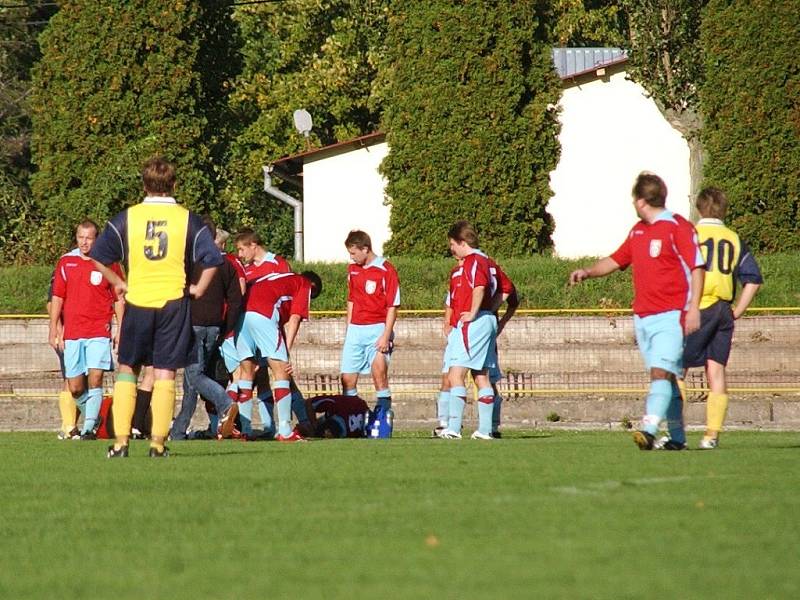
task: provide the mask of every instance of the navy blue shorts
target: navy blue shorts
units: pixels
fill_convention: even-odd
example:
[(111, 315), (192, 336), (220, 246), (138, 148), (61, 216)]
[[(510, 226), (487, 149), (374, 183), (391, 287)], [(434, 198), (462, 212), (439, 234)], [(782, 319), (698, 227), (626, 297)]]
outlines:
[(734, 320), (730, 303), (721, 300), (701, 311), (701, 324), (699, 329), (687, 337), (684, 350), (684, 368), (705, 366), (707, 359), (723, 365), (727, 365), (730, 353), (734, 328)]
[(190, 311), (189, 298), (182, 298), (168, 302), (163, 308), (147, 308), (126, 304), (121, 327), (118, 356), (118, 363), (131, 367), (150, 365), (157, 369), (168, 369), (175, 370), (186, 366), (195, 362), (192, 325)]

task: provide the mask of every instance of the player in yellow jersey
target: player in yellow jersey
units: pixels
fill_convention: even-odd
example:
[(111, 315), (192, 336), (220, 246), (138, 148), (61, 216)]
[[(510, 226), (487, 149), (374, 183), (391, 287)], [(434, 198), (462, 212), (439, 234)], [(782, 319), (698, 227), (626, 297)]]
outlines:
[[(696, 206), (701, 218), (696, 225), (702, 253), (706, 262), (706, 276), (700, 305), (701, 311), (701, 328), (688, 336), (684, 351), (684, 368), (705, 366), (710, 391), (707, 401), (707, 421), (705, 434), (698, 446), (702, 449), (716, 449), (727, 409), (728, 399), (725, 370), (730, 352), (735, 320), (744, 314), (763, 281), (759, 266), (746, 245), (735, 232), (725, 226), (723, 221), (727, 213), (728, 201), (723, 192), (716, 188), (706, 188), (698, 195)], [(734, 306), (737, 279), (743, 288)]]
[[(174, 166), (160, 157), (153, 157), (145, 163), (142, 174), (145, 197), (143, 201), (121, 212), (109, 221), (90, 254), (104, 274), (126, 298), (125, 314), (122, 321), (118, 355), (119, 369), (114, 388), (113, 411), (116, 443), (108, 449), (108, 458), (126, 457), (136, 399), (137, 374), (142, 365), (153, 365), (155, 379), (151, 401), (152, 421), (150, 457), (165, 457), (170, 454), (164, 444), (168, 434), (175, 403), (175, 371), (190, 363), (193, 338), (188, 298), (202, 296), (223, 259), (207, 227), (199, 217), (178, 204), (172, 196), (176, 178)], [(124, 262), (128, 282), (123, 281), (106, 267), (114, 262)], [(205, 267), (197, 283), (190, 286), (188, 274), (195, 263)]]

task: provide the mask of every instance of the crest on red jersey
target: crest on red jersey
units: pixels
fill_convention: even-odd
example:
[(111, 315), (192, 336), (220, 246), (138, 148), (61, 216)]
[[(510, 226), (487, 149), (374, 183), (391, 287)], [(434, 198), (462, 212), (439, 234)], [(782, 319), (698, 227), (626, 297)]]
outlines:
[(103, 277), (102, 273), (98, 271), (92, 271), (90, 275), (90, 280), (91, 284), (96, 286), (101, 284), (102, 283)]
[(374, 280), (369, 280), (365, 282), (365, 290), (367, 294), (374, 294), (377, 288), (377, 284)]
[(662, 240), (659, 239), (655, 239), (650, 241), (649, 251), (650, 257), (655, 258), (659, 256), (661, 252), (662, 246)]

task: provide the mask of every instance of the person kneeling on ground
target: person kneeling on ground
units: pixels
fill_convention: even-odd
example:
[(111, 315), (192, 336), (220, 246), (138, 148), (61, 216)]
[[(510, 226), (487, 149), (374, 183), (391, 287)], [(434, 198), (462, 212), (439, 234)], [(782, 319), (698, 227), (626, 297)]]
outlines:
[(366, 437), (366, 426), (368, 418), (369, 408), (366, 402), (357, 396), (339, 395), (321, 395), (306, 399), (307, 410), (314, 432), (314, 437), (325, 438), (361, 438)]

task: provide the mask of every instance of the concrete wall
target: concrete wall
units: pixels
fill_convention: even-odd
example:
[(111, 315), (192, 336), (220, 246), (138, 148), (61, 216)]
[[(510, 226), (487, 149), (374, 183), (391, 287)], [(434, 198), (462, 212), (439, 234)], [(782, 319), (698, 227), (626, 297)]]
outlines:
[[(522, 317), (513, 319), (498, 341), (502, 363), (507, 375), (501, 386), (505, 399), (504, 422), (509, 427), (553, 426), (579, 427), (616, 426), (625, 419), (635, 421), (641, 414), (647, 381), (634, 341), (631, 317)], [(800, 428), (800, 316), (747, 317), (737, 322), (728, 380), (732, 388), (753, 390), (733, 392), (728, 422), (732, 427), (765, 427)], [(60, 384), (55, 355), (46, 343), (47, 325), (45, 320), (0, 321), (0, 429), (55, 429), (59, 423), (55, 396)], [(397, 324), (396, 349), (389, 372), (399, 426), (428, 427), (434, 420), (444, 342), (438, 319), (401, 318)], [(345, 329), (343, 319), (313, 319), (302, 326), (293, 359), (299, 385), (310, 393), (338, 390), (339, 355)], [(691, 371), (688, 422), (697, 427), (704, 422), (703, 370)], [(367, 377), (359, 387), (366, 399), (372, 401), (372, 385)], [(204, 427), (205, 419), (202, 409), (196, 415), (195, 427)], [(468, 421), (474, 418), (472, 402), (467, 411)], [(552, 414), (560, 417), (558, 424), (547, 420)]]
[(666, 181), (669, 191), (667, 208), (689, 217), (689, 152), (687, 143), (667, 122), (641, 86), (625, 79), (625, 71), (619, 71), (606, 78), (595, 78), (579, 85), (566, 83), (560, 102), (562, 127), (560, 135), (561, 154), (558, 166), (551, 174), (550, 182), (554, 195), (546, 208), (556, 221), (553, 239), (556, 255), (566, 258), (608, 255), (618, 247), (637, 218), (631, 202), (630, 190), (637, 174), (644, 170), (655, 172)]
[(348, 256), (343, 244), (348, 232), (354, 229), (362, 229), (370, 235), (375, 252), (380, 255), (384, 244), (390, 235), (389, 224), (389, 207), (384, 205), (384, 194), (385, 180), (377, 170), (388, 151), (388, 145), (384, 142), (322, 159), (305, 163), (303, 176), (304, 223), (305, 237), (304, 248), (306, 261), (345, 262)]

